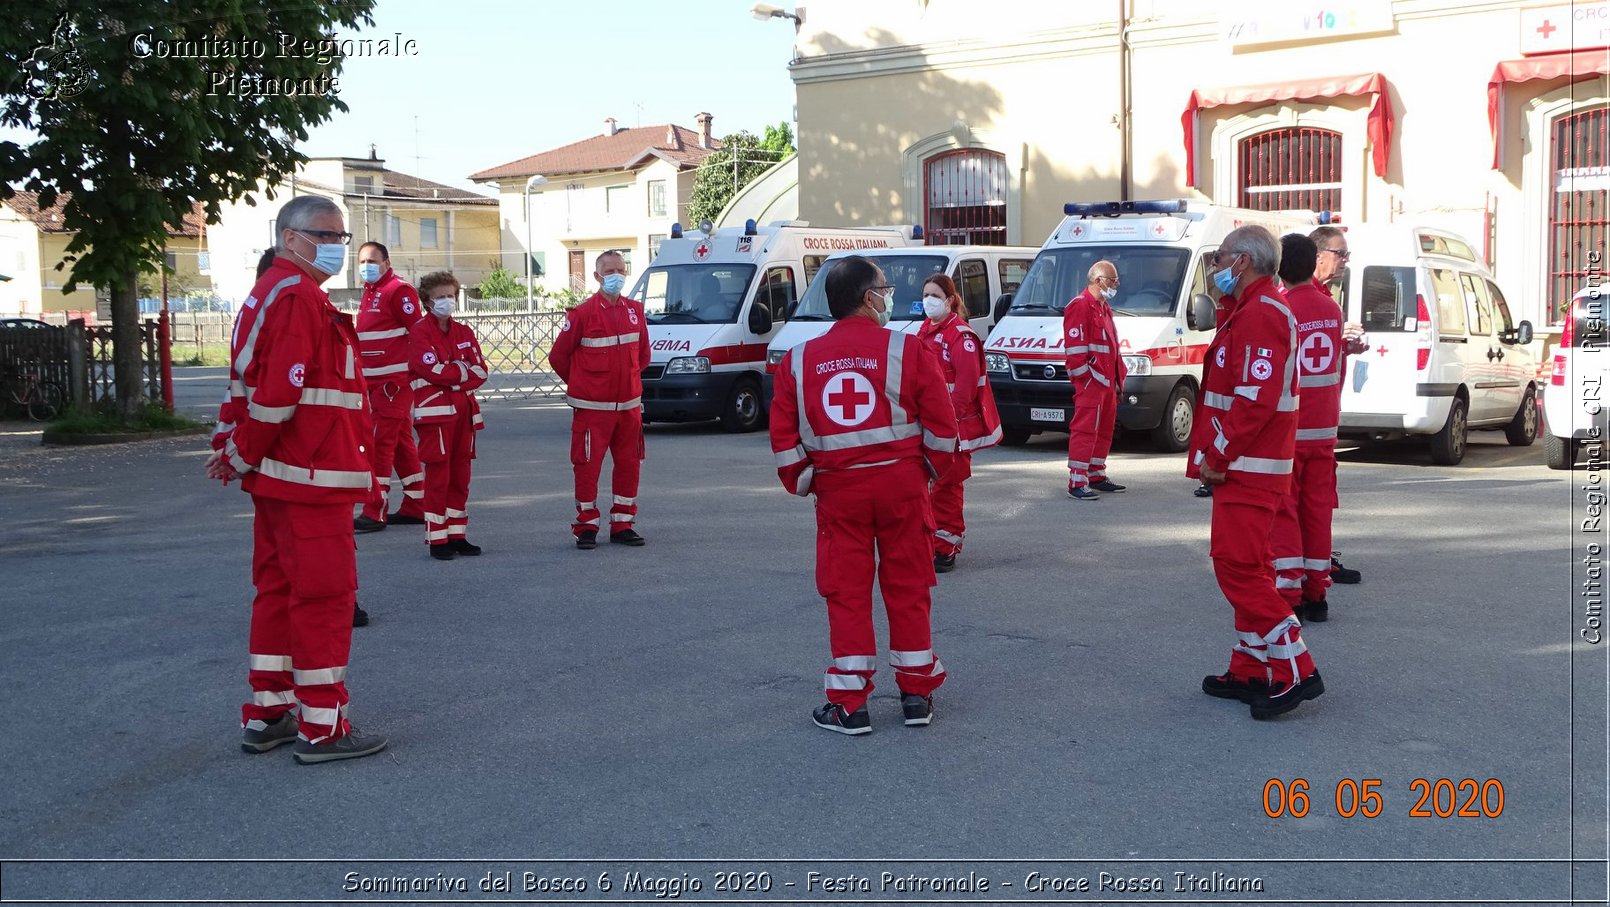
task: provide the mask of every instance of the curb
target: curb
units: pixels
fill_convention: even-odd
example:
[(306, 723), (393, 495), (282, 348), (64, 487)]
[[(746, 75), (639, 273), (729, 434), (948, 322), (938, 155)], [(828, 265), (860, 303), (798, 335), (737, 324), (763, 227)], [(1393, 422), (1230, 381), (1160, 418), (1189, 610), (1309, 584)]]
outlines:
[(41, 444), (48, 446), (82, 446), (111, 444), (155, 440), (204, 434), (211, 430), (204, 426), (191, 429), (186, 429), (140, 432), (102, 433), (87, 434), (79, 433), (63, 433), (46, 430), (42, 433)]

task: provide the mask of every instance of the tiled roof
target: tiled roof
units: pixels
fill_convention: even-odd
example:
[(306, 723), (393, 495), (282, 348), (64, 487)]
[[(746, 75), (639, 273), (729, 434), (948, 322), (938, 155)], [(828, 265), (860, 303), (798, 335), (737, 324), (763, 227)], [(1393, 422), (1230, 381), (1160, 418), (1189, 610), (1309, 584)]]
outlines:
[(418, 177), (387, 169), (383, 172), (384, 190), (381, 197), (389, 198), (430, 201), (436, 200), (451, 201), (459, 204), (497, 206), (498, 199), (480, 195), (467, 190), (438, 183)]
[[(41, 210), (38, 193), (25, 190), (16, 190), (15, 194), (3, 203), (35, 224), (41, 231), (49, 233), (62, 233), (69, 232), (64, 225), (63, 210), (71, 197), (71, 193), (59, 193), (54, 206)], [(169, 236), (192, 238), (200, 237), (206, 219), (204, 207), (198, 203), (194, 203), (190, 212), (182, 217), (180, 227), (169, 229)]]
[(672, 124), (617, 129), (614, 135), (599, 135), (472, 174), (471, 181), (488, 181), (536, 175), (574, 174), (629, 169), (651, 156), (667, 160), (682, 168), (695, 166), (720, 146), (719, 140), (711, 139), (712, 148), (701, 148), (699, 131)]

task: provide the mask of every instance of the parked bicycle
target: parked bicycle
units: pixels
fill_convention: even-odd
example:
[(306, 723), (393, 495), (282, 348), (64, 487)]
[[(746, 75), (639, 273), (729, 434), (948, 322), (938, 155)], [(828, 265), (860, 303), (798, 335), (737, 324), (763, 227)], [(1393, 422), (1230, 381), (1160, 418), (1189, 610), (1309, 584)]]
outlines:
[(28, 368), (19, 371), (14, 369), (5, 375), (4, 386), (5, 392), (4, 399), (26, 412), (31, 419), (41, 422), (53, 420), (65, 409), (66, 395), (58, 384), (41, 378), (37, 368)]

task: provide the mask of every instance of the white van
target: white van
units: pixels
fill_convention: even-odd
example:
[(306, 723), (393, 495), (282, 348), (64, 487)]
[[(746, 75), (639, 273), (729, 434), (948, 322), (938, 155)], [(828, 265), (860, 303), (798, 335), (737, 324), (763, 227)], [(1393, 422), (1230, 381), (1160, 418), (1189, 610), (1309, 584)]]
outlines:
[(1340, 437), (1386, 439), (1410, 436), (1429, 437), (1432, 461), (1440, 465), (1458, 464), (1464, 456), (1469, 429), (1504, 430), (1509, 444), (1532, 445), (1537, 433), (1536, 355), (1528, 348), (1534, 330), (1529, 322), (1514, 323), (1505, 297), (1469, 242), (1452, 232), (1425, 226), (1364, 224), (1345, 229), (1350, 255), (1338, 295), (1348, 320), (1363, 324), (1370, 349), (1349, 359), (1341, 400)]
[(678, 223), (629, 294), (645, 307), (652, 363), (642, 374), (644, 421), (689, 421), (718, 419), (727, 431), (752, 431), (764, 424), (761, 385), (768, 344), (828, 256), (840, 250), (872, 250), (904, 247), (921, 240), (920, 227), (884, 227), (841, 229), (812, 227), (802, 222), (781, 222), (759, 228), (752, 219), (743, 226), (684, 236)]
[[(1580, 448), (1587, 444), (1598, 448), (1598, 453), (1589, 455), (1602, 462), (1604, 444), (1610, 437), (1610, 329), (1610, 288), (1594, 283), (1574, 295), (1565, 315), (1561, 339), (1552, 356), (1549, 384), (1543, 395), (1546, 464), (1552, 469), (1570, 469), (1575, 465)], [(1594, 253), (1590, 252), (1589, 263), (1596, 264)]]
[(1074, 405), (1063, 352), (1062, 315), (1066, 305), (1086, 289), (1088, 269), (1099, 259), (1113, 262), (1121, 284), (1111, 306), (1128, 376), (1118, 396), (1118, 422), (1125, 429), (1149, 431), (1155, 448), (1168, 452), (1181, 452), (1188, 446), (1204, 356), (1213, 336), (1216, 292), (1210, 282), (1211, 256), (1228, 233), (1241, 225), (1262, 224), (1277, 236), (1290, 232), (1310, 232), (1319, 221), (1311, 212), (1274, 213), (1209, 205), (1181, 200), (1067, 204), (1063, 221), (1045, 243), (1007, 311), (986, 342), (986, 367), (1001, 419), (1004, 444), (1021, 444), (1042, 431), (1067, 431)]
[[(825, 275), (836, 260), (855, 253), (876, 261), (895, 290), (889, 329), (903, 333), (915, 333), (925, 319), (922, 309), (922, 288), (931, 276), (941, 273), (951, 277), (963, 302), (970, 324), (980, 337), (988, 336), (1003, 298), (1014, 293), (1029, 269), (1037, 250), (1033, 247), (955, 245), (913, 247), (834, 254), (823, 264), (821, 274)], [(826, 332), (833, 321), (827, 302), (825, 281), (815, 279), (807, 289), (798, 306), (768, 346), (764, 398), (769, 407), (774, 369), (788, 350)]]

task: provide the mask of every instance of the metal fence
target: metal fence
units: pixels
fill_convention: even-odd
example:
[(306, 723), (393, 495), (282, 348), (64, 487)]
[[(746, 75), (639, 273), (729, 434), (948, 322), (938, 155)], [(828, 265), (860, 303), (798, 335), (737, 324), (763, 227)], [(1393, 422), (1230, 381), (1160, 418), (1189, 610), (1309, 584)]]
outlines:
[[(112, 329), (110, 325), (88, 326), (81, 321), (73, 321), (66, 326), (30, 329), (7, 329), (0, 332), (0, 382), (10, 382), (26, 375), (36, 374), (40, 380), (60, 386), (64, 397), (80, 407), (93, 407), (116, 398)], [(161, 402), (163, 395), (156, 321), (142, 322), (140, 333), (142, 395), (154, 402)]]

